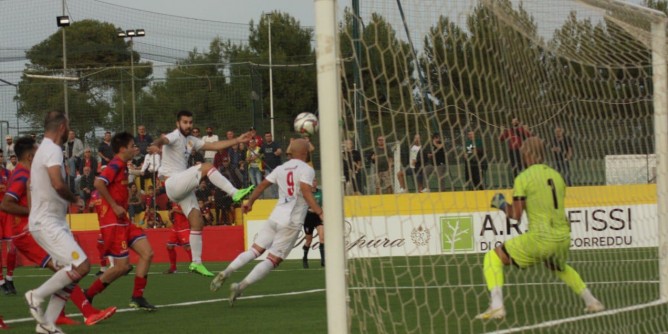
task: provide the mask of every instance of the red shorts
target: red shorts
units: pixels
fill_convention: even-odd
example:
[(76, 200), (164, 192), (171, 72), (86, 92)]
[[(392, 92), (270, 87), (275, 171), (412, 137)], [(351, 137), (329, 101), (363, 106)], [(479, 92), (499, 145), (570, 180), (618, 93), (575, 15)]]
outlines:
[(104, 256), (110, 256), (116, 258), (123, 258), (129, 256), (129, 249), (132, 245), (132, 244), (138, 240), (146, 237), (142, 229), (131, 223), (120, 223), (107, 226), (100, 227), (100, 231), (102, 236), (104, 252)]
[(26, 257), (30, 261), (40, 265), (43, 269), (47, 264), (51, 258), (47, 253), (47, 252), (40, 247), (29, 232), (27, 231), (11, 239), (17, 250)]
[(0, 240), (10, 240), (13, 235), (12, 228), (13, 216), (8, 215), (4, 212), (0, 211)]
[(168, 240), (167, 243), (168, 246), (189, 246), (189, 243), (190, 229), (185, 229), (183, 230), (178, 230), (180, 231), (172, 230), (172, 231)]

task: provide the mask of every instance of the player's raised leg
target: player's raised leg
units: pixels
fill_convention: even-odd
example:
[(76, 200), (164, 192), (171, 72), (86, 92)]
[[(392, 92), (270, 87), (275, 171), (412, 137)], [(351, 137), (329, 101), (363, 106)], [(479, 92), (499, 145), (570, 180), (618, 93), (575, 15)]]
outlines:
[(231, 274), (259, 256), (264, 253), (265, 249), (257, 244), (253, 244), (250, 249), (238, 255), (226, 268), (218, 274), (216, 276), (210, 285), (211, 291), (217, 291)]

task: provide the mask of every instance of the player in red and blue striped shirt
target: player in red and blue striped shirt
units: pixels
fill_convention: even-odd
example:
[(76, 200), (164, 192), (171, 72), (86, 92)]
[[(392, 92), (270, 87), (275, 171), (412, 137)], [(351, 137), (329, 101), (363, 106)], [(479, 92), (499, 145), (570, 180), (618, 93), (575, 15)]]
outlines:
[(140, 257), (136, 267), (134, 286), (131, 300), (129, 305), (134, 308), (152, 311), (158, 309), (144, 298), (143, 294), (147, 281), (147, 276), (153, 254), (152, 249), (142, 229), (133, 224), (127, 213), (129, 195), (128, 190), (128, 176), (127, 163), (135, 156), (138, 151), (132, 135), (126, 132), (115, 134), (111, 142), (112, 149), (115, 155), (95, 181), (94, 185), (102, 199), (101, 206), (98, 211), (98, 218), (105, 249), (105, 255), (113, 258), (114, 266), (106, 270), (99, 278), (95, 280), (86, 292), (88, 299), (92, 301), (93, 297), (101, 292), (111, 283), (128, 272), (131, 267), (129, 261), (129, 248), (133, 249)]

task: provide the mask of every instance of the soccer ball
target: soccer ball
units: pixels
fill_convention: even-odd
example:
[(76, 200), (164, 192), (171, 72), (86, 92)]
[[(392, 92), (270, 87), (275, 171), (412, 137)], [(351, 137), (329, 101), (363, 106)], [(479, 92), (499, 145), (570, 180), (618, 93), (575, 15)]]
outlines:
[(298, 115), (295, 119), (293, 125), (294, 123), (294, 128), (297, 133), (303, 134), (314, 135), (318, 130), (318, 121), (317, 117), (313, 114), (308, 112), (303, 112)]

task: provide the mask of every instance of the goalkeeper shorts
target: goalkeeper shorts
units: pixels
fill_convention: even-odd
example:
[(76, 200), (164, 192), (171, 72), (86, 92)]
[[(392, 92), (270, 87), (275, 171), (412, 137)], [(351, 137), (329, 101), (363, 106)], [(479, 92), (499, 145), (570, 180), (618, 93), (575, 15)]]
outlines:
[(514, 264), (521, 268), (526, 268), (541, 263), (546, 263), (550, 269), (563, 270), (569, 255), (570, 238), (558, 241), (547, 241), (541, 240), (529, 232), (508, 240), (504, 243), (506, 251), (511, 258)]

